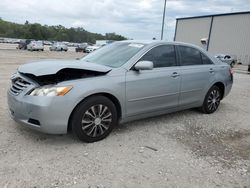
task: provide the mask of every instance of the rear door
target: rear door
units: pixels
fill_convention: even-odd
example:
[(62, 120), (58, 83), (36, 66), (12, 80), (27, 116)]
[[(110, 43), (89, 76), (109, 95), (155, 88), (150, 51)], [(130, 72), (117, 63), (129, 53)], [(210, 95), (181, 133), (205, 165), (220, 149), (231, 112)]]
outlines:
[(204, 93), (207, 88), (207, 87), (210, 82), (210, 80), (214, 74), (213, 64), (209, 58), (197, 49), (192, 47), (186, 46), (178, 45), (178, 51), (180, 58), (180, 65), (181, 83), (180, 96), (179, 105), (182, 106), (192, 105), (196, 103), (200, 103), (203, 99), (204, 97)]
[(153, 70), (145, 70), (137, 71), (132, 69), (126, 73), (126, 102), (127, 116), (131, 116), (144, 113), (153, 112), (178, 106), (179, 91), (180, 85), (180, 81), (179, 66), (177, 66), (175, 47), (172, 45), (162, 45), (155, 47), (145, 54), (139, 61), (147, 60), (153, 62), (154, 66)]

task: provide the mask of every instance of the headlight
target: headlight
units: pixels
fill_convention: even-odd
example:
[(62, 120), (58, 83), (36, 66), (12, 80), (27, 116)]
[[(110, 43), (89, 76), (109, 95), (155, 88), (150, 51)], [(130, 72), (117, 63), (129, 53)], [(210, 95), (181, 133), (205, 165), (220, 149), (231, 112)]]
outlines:
[(12, 74), (10, 79), (12, 80), (17, 77), (17, 71)]
[(47, 86), (43, 87), (36, 88), (28, 95), (35, 96), (63, 96), (70, 91), (73, 87), (71, 86)]

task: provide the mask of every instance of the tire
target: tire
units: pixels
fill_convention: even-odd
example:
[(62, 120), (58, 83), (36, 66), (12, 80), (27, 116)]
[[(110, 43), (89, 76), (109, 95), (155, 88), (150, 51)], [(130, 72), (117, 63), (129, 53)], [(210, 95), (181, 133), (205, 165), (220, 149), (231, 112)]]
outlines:
[(88, 98), (78, 105), (74, 111), (71, 117), (70, 125), (71, 125), (73, 133), (82, 141), (87, 142), (95, 142), (103, 139), (108, 136), (113, 129), (117, 124), (118, 120), (117, 115), (117, 111), (115, 106), (113, 102), (107, 98), (103, 96), (94, 96)]
[(215, 112), (218, 108), (220, 104), (221, 98), (221, 90), (216, 86), (212, 86), (207, 93), (203, 103), (202, 107), (200, 108), (203, 113), (210, 114)]

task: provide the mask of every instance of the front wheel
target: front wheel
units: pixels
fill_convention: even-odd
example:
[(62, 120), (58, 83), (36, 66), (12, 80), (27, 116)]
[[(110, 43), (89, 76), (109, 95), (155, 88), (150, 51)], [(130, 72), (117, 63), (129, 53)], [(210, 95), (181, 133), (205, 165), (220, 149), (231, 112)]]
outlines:
[(220, 104), (221, 98), (221, 93), (220, 89), (216, 86), (212, 86), (207, 93), (203, 103), (203, 106), (201, 107), (201, 111), (207, 114), (210, 114), (215, 112), (218, 108)]
[(107, 98), (103, 96), (94, 96), (85, 100), (77, 106), (72, 115), (71, 121), (71, 125), (73, 133), (82, 141), (87, 142), (95, 142), (103, 139), (108, 136), (114, 127), (117, 123), (117, 112), (114, 103)]

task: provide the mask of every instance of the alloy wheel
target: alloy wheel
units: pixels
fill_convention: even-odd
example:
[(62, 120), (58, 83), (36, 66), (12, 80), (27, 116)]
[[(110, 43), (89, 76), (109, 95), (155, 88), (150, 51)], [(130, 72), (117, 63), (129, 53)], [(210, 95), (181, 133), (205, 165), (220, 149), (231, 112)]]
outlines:
[(212, 90), (208, 97), (207, 106), (210, 112), (211, 111), (215, 111), (218, 107), (220, 103), (221, 95), (220, 97), (220, 92), (218, 90), (214, 89), (215, 90)]
[(81, 121), (82, 127), (82, 131), (91, 137), (98, 137), (104, 134), (108, 129), (112, 122), (112, 114), (110, 109), (106, 106), (102, 104), (98, 104), (98, 105), (91, 106), (88, 110), (86, 110), (82, 118), (82, 123)]

